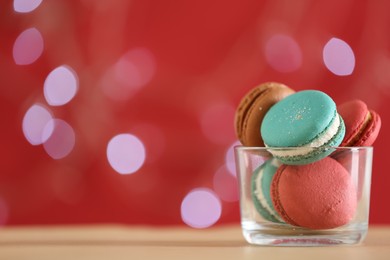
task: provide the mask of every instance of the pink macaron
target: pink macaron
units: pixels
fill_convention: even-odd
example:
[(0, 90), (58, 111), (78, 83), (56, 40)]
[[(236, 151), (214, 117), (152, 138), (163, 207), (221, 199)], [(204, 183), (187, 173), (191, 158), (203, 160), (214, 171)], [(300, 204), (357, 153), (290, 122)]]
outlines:
[(340, 145), (345, 147), (350, 146), (371, 146), (376, 139), (379, 133), (381, 126), (381, 120), (379, 115), (374, 111), (368, 109), (366, 104), (363, 101), (355, 99), (342, 104), (337, 107), (338, 112), (344, 120), (346, 131), (343, 141)]
[(271, 188), (271, 196), (275, 209), (286, 223), (296, 226), (312, 229), (326, 229), (335, 228), (349, 223), (353, 218), (355, 214), (357, 205), (357, 196), (355, 186), (348, 171), (339, 163), (330, 157), (327, 157), (319, 161), (310, 164), (302, 165), (284, 165), (280, 166), (272, 181)]

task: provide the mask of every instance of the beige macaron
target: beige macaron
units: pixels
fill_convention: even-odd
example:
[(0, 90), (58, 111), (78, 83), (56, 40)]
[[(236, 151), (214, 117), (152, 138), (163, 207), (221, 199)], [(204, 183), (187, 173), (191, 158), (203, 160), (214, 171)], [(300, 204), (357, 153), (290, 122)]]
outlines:
[(286, 97), (296, 92), (295, 91), (283, 84), (274, 82), (266, 82), (254, 88), (247, 93), (240, 102), (235, 115), (235, 128), (236, 134), (240, 142), (245, 146), (252, 146), (263, 147), (264, 143), (261, 137), (260, 130), (261, 123), (268, 110), (276, 103)]

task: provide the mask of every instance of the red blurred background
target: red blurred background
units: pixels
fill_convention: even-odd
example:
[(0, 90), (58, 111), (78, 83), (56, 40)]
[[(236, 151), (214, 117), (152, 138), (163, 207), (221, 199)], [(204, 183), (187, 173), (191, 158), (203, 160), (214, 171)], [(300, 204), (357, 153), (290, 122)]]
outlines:
[[(205, 226), (239, 221), (236, 181), (231, 169), (231, 146), (236, 143), (233, 124), (235, 108), (243, 95), (257, 84), (267, 81), (283, 82), (296, 90), (317, 89), (328, 93), (338, 104), (354, 98), (362, 99), (382, 116), (382, 130), (375, 144), (371, 199), (370, 223), (390, 223), (390, 209), (385, 206), (390, 194), (390, 176), (385, 169), (388, 145), (390, 86), (390, 1), (263, 1), (255, 0), (233, 1), (164, 1), (138, 0), (96, 1), (92, 0), (18, 1), (0, 2), (0, 106), (1, 134), (0, 167), (0, 224), (5, 225), (118, 222), (136, 224), (190, 224), (185, 219), (192, 214), (185, 206), (202, 202), (199, 197), (189, 195), (201, 190), (213, 216), (198, 216)], [(28, 134), (34, 117), (28, 122), (27, 112), (38, 107), (63, 127), (54, 140), (32, 144)], [(55, 83), (49, 85), (49, 75), (61, 67), (77, 90), (65, 104), (54, 104), (49, 97), (59, 91)], [(139, 159), (129, 162), (133, 173), (121, 174), (115, 167), (115, 160), (129, 160), (115, 153), (115, 149), (125, 149)], [(137, 146), (128, 146), (119, 138), (109, 161), (108, 143), (121, 134), (130, 134)], [(326, 56), (326, 45), (334, 43), (333, 57)]]

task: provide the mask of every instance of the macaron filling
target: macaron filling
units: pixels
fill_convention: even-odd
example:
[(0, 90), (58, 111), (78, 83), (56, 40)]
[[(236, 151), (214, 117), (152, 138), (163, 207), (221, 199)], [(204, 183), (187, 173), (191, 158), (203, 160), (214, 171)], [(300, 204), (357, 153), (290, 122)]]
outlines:
[[(301, 146), (296, 146), (300, 149), (283, 149), (277, 150), (279, 149), (272, 150), (272, 154), (277, 157), (285, 157), (302, 156), (310, 154), (316, 148), (321, 147), (329, 143), (340, 130), (341, 120), (340, 116), (336, 113), (333, 119), (328, 127), (322, 132), (312, 141), (308, 143)], [(269, 146), (266, 144), (267, 148)]]
[(266, 211), (279, 222), (283, 222), (283, 220), (269, 204), (266, 199), (263, 192), (259, 187), (262, 187), (262, 180), (264, 172), (264, 169), (261, 169), (255, 179), (256, 185), (256, 187), (253, 192), (256, 197)]

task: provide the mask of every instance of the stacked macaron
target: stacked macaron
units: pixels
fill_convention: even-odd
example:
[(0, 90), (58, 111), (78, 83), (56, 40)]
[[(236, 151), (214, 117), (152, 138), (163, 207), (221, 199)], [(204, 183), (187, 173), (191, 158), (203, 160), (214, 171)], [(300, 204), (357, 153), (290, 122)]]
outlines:
[(253, 204), (257, 211), (264, 220), (312, 229), (327, 229), (334, 228), (347, 224), (353, 219), (357, 207), (358, 189), (352, 179), (348, 170), (341, 164), (333, 153), (337, 146), (371, 146), (377, 137), (381, 126), (381, 121), (379, 116), (375, 111), (369, 110), (364, 102), (359, 100), (353, 100), (337, 106), (330, 96), (318, 90), (307, 90), (296, 92), (283, 84), (273, 82), (262, 84), (251, 91), (243, 98), (237, 110), (235, 122), (237, 136), (244, 146), (265, 146), (272, 155), (270, 159), (255, 170), (251, 179), (251, 191)]
[(267, 82), (256, 87), (247, 93), (241, 101), (237, 109), (235, 119), (235, 128), (236, 134), (241, 143), (246, 146), (264, 146), (263, 140), (260, 134), (260, 127), (264, 117), (270, 108), (275, 104), (286, 97), (296, 92), (295, 91), (283, 84), (272, 82)]
[(266, 146), (277, 148), (293, 147), (295, 149), (274, 149), (270, 150), (273, 155), (285, 164), (300, 165), (315, 162), (329, 155), (333, 151), (330, 149), (324, 149), (324, 147), (331, 147), (340, 145), (345, 135), (345, 126), (343, 120), (337, 111), (335, 102), (326, 94), (322, 92), (314, 90), (304, 90), (296, 93), (282, 100), (269, 109), (262, 122), (261, 127), (261, 135)]

